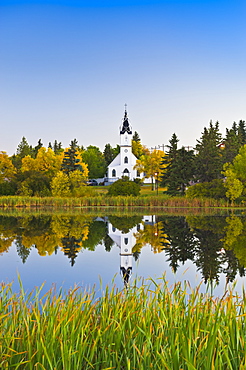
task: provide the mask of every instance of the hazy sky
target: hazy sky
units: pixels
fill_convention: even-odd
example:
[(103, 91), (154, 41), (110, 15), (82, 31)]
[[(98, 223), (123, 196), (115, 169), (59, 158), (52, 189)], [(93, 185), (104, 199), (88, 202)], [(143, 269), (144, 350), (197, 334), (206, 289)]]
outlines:
[(133, 130), (138, 132), (143, 144), (152, 147), (168, 143), (174, 131), (180, 140), (180, 145), (193, 146), (210, 120), (220, 122), (221, 133), (232, 126), (233, 121), (246, 120), (246, 47), (245, 43), (246, 29), (246, 2), (242, 0), (155, 0), (115, 1), (91, 0), (84, 1), (76, 0), (42, 0), (36, 1), (0, 0), (0, 149), (12, 156), (24, 135), (33, 147), (41, 137), (44, 147), (56, 139), (66, 148), (75, 137), (82, 146), (97, 145), (102, 151), (107, 142), (114, 146), (119, 142), (119, 127), (122, 121), (125, 102), (128, 106), (128, 114)]

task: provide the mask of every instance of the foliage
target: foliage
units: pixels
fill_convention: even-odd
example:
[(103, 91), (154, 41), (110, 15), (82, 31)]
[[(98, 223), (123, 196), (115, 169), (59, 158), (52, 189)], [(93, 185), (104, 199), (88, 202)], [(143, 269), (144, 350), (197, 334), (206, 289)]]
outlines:
[(120, 150), (120, 146), (118, 145), (114, 148), (108, 143), (107, 145), (106, 143), (104, 150), (103, 155), (107, 166), (112, 162), (115, 157), (119, 154)]
[(83, 161), (87, 164), (89, 173), (89, 179), (105, 177), (104, 176), (106, 172), (107, 166), (104, 155), (103, 155), (98, 147), (90, 145), (86, 149), (82, 154)]
[(218, 199), (225, 199), (226, 195), (226, 189), (224, 185), (224, 183), (222, 179), (216, 179), (209, 182), (198, 183), (191, 186), (186, 190), (186, 196), (191, 199), (198, 198), (202, 198), (202, 197)]
[(177, 149), (178, 139), (176, 135), (177, 134), (173, 134), (170, 140), (169, 150), (167, 154), (163, 158), (161, 163), (162, 165), (162, 169), (161, 184), (167, 188), (166, 193), (173, 196), (178, 194), (183, 195), (187, 186), (189, 185), (189, 181), (194, 178), (194, 155), (193, 151), (187, 151), (183, 146), (181, 149)]
[(226, 129), (226, 135), (225, 139), (223, 143), (223, 149), (222, 153), (223, 159), (223, 163), (232, 162), (232, 161), (238, 153), (241, 145), (241, 135), (238, 134), (238, 128), (235, 122), (234, 122), (231, 129)]
[[(162, 159), (164, 155), (164, 151), (154, 149), (152, 152), (148, 151), (137, 160), (135, 165), (134, 168), (136, 170), (140, 173), (144, 173), (144, 178), (151, 178), (153, 183), (153, 179), (157, 180), (158, 182), (161, 171), (161, 167)], [(153, 191), (153, 186), (152, 189)]]
[(234, 159), (231, 164), (225, 164), (222, 172), (225, 177), (225, 186), (227, 189), (226, 196), (232, 201), (233, 201), (241, 196), (241, 193), (245, 198), (246, 192), (246, 144), (240, 148), (239, 153)]
[(112, 226), (121, 231), (125, 234), (129, 233), (130, 230), (134, 227), (142, 222), (142, 217), (140, 216), (124, 216), (126, 217), (115, 216), (111, 215), (110, 217), (109, 215), (109, 221), (112, 225)]
[(124, 178), (118, 180), (111, 185), (110, 186), (107, 195), (110, 196), (120, 196), (118, 195), (125, 196), (131, 196), (129, 195), (138, 196), (140, 193), (140, 185), (131, 180), (130, 181), (128, 177), (122, 177)]
[(38, 151), (36, 157), (34, 158), (30, 157), (29, 155), (24, 157), (22, 160), (22, 164), (21, 169), (22, 172), (30, 171), (34, 171), (39, 172), (51, 178), (52, 177), (57, 174), (60, 169), (61, 165), (62, 159), (61, 155), (56, 155), (52, 149), (50, 148), (46, 149), (45, 147), (41, 147)]
[(32, 171), (25, 171), (25, 175), (19, 176), (19, 180), (17, 184), (17, 193), (18, 195), (27, 196), (38, 196), (43, 197), (51, 195), (50, 190), (50, 178), (44, 174), (40, 172), (34, 170)]
[(195, 158), (195, 168), (196, 180), (202, 182), (208, 182), (221, 177), (221, 173), (223, 161), (223, 154), (222, 150), (220, 146), (222, 140), (221, 135), (219, 131), (219, 122), (216, 122), (214, 126), (211, 120), (209, 127), (204, 129), (200, 140), (197, 140), (196, 150), (197, 154)]
[(78, 170), (83, 171), (82, 164), (82, 159), (79, 151), (77, 147), (77, 143), (76, 141), (72, 141), (70, 147), (63, 152), (63, 157), (61, 166), (61, 170), (66, 174), (69, 174), (70, 172)]
[(84, 166), (84, 171), (76, 170), (71, 172), (67, 174), (65, 172), (59, 171), (57, 175), (52, 179), (51, 184), (52, 196), (68, 197), (79, 197), (84, 196), (90, 194), (92, 190), (87, 188), (85, 182), (87, 178), (88, 171), (86, 166), (83, 162), (80, 167)]
[(67, 174), (61, 171), (60, 170), (54, 178), (53, 178), (51, 182), (51, 186), (52, 196), (57, 197), (67, 197), (71, 195), (70, 188), (70, 183), (69, 178)]
[(13, 180), (16, 174), (16, 170), (11, 160), (8, 156), (6, 152), (2, 151), (0, 153), (0, 184), (4, 182)]
[(241, 218), (234, 215), (227, 217), (226, 221), (227, 225), (225, 229), (225, 237), (223, 238), (224, 248), (227, 249), (232, 250), (237, 258), (241, 266), (246, 266), (246, 255), (245, 251), (246, 239), (246, 225), (245, 218)]

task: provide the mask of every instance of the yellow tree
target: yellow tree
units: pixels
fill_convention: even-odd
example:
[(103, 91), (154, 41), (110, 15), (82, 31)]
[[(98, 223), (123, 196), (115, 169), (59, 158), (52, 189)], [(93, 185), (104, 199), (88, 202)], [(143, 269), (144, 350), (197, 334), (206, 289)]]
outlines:
[(67, 197), (72, 196), (85, 196), (86, 183), (85, 183), (88, 177), (88, 169), (86, 163), (81, 163), (81, 167), (83, 168), (83, 171), (77, 170), (73, 171), (68, 174), (62, 171), (59, 171), (56, 176), (52, 179), (51, 183), (51, 187), (52, 195), (55, 196)]
[(8, 156), (6, 152), (2, 151), (0, 153), (0, 183), (6, 181), (12, 180), (15, 176), (16, 172), (16, 170), (11, 160)]
[(44, 174), (50, 177), (54, 176), (60, 169), (62, 161), (62, 155), (56, 155), (52, 149), (50, 148), (47, 149), (43, 147), (41, 147), (38, 151), (37, 155), (35, 159), (30, 157), (29, 155), (23, 158), (22, 161), (21, 171), (23, 172), (30, 171), (36, 171)]
[(160, 174), (163, 169), (162, 161), (165, 154), (164, 151), (154, 149), (151, 153), (150, 151), (145, 149), (146, 153), (139, 158), (136, 162), (134, 169), (141, 173), (145, 173), (144, 178), (151, 178), (152, 180), (152, 191), (153, 189), (153, 180), (154, 178), (157, 182), (159, 179)]

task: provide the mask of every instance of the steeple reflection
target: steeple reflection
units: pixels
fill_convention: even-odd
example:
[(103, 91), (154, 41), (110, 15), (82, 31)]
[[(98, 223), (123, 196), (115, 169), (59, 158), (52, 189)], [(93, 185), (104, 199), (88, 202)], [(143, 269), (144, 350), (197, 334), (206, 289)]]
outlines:
[(137, 237), (140, 232), (144, 230), (144, 224), (155, 224), (157, 218), (153, 215), (151, 216), (143, 216), (140, 222), (131, 227), (125, 227), (124, 230), (116, 228), (109, 220), (108, 225), (108, 235), (113, 241), (120, 249), (120, 271), (122, 275), (125, 286), (128, 286), (130, 277), (132, 273), (133, 263), (133, 248), (136, 244), (137, 240)]

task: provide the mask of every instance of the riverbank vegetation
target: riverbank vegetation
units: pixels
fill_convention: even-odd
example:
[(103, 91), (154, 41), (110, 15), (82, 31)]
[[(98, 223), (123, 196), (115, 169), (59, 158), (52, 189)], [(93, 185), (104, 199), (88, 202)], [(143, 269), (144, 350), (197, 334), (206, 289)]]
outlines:
[[(138, 133), (134, 133), (132, 143), (132, 150), (137, 159), (135, 168), (139, 174), (143, 173), (152, 183), (151, 191), (153, 195), (159, 191), (159, 197), (163, 192), (169, 197), (210, 198), (218, 200), (225, 203), (230, 202), (233, 206), (236, 202), (242, 206), (246, 199), (246, 130), (245, 121), (240, 120), (238, 124), (234, 122), (231, 129), (226, 129), (226, 135), (223, 137), (219, 130), (219, 123), (210, 122), (204, 129), (195, 147), (178, 147), (179, 140), (175, 132), (169, 141), (169, 145), (162, 145), (149, 149), (141, 143)], [(106, 144), (103, 152), (98, 148), (92, 145), (85, 148), (79, 145), (76, 139), (72, 140), (69, 147), (64, 149), (56, 139), (53, 146), (50, 142), (46, 149), (40, 139), (35, 147), (29, 145), (25, 137), (23, 137), (14, 155), (10, 157), (4, 152), (0, 152), (0, 196), (5, 196), (73, 198), (89, 198), (83, 202), (94, 203), (90, 200), (93, 196), (97, 205), (98, 194), (111, 193), (110, 186), (105, 186), (105, 191), (99, 186), (97, 190), (88, 185), (88, 179), (96, 179), (101, 186), (108, 182), (105, 176), (108, 166), (119, 152), (119, 146), (113, 148), (110, 144)], [(144, 195), (146, 187), (142, 185), (140, 195)], [(135, 182), (140, 183), (140, 178), (136, 178)], [(122, 188), (122, 196), (126, 190)], [(132, 193), (137, 194), (136, 188)], [(160, 197), (159, 203), (164, 199)], [(108, 201), (101, 199), (103, 203)], [(63, 203), (67, 203), (66, 198)], [(180, 201), (181, 206), (184, 201)], [(119, 199), (114, 202), (118, 203)]]
[[(228, 207), (228, 202), (224, 200), (209, 198), (200, 198), (190, 199), (186, 197), (169, 197), (164, 195), (160, 196), (155, 195), (149, 196), (109, 196), (97, 195), (99, 196), (75, 197), (40, 197), (18, 196), (4, 196), (0, 197), (0, 208), (4, 209), (11, 208), (36, 208), (47, 207), (56, 209), (57, 208), (76, 208), (80, 207), (84, 208), (97, 207), (117, 207), (126, 208), (133, 207), (131, 208), (140, 207), (150, 210), (166, 208), (167, 207), (193, 208)], [(238, 205), (239, 207), (243, 207), (243, 203)]]
[(199, 289), (191, 290), (188, 283), (182, 287), (180, 283), (170, 287), (164, 278), (156, 281), (143, 281), (139, 288), (135, 284), (127, 289), (121, 291), (113, 287), (100, 293), (100, 298), (96, 298), (99, 292), (82, 290), (77, 287), (66, 293), (52, 289), (42, 297), (42, 287), (37, 287), (35, 292), (26, 294), (21, 285), (20, 294), (13, 293), (10, 285), (2, 283), (0, 295), (1, 318), (0, 365), (2, 369), (43, 369), (70, 370), (79, 369), (88, 370), (117, 369), (126, 370), (139, 369), (172, 370), (181, 369), (185, 370), (196, 369), (202, 370), (213, 369), (221, 370), (228, 369), (246, 369), (245, 352), (246, 335), (245, 328), (246, 303), (245, 296), (240, 297), (232, 291), (226, 291), (222, 298), (215, 298), (209, 294), (200, 294)]

